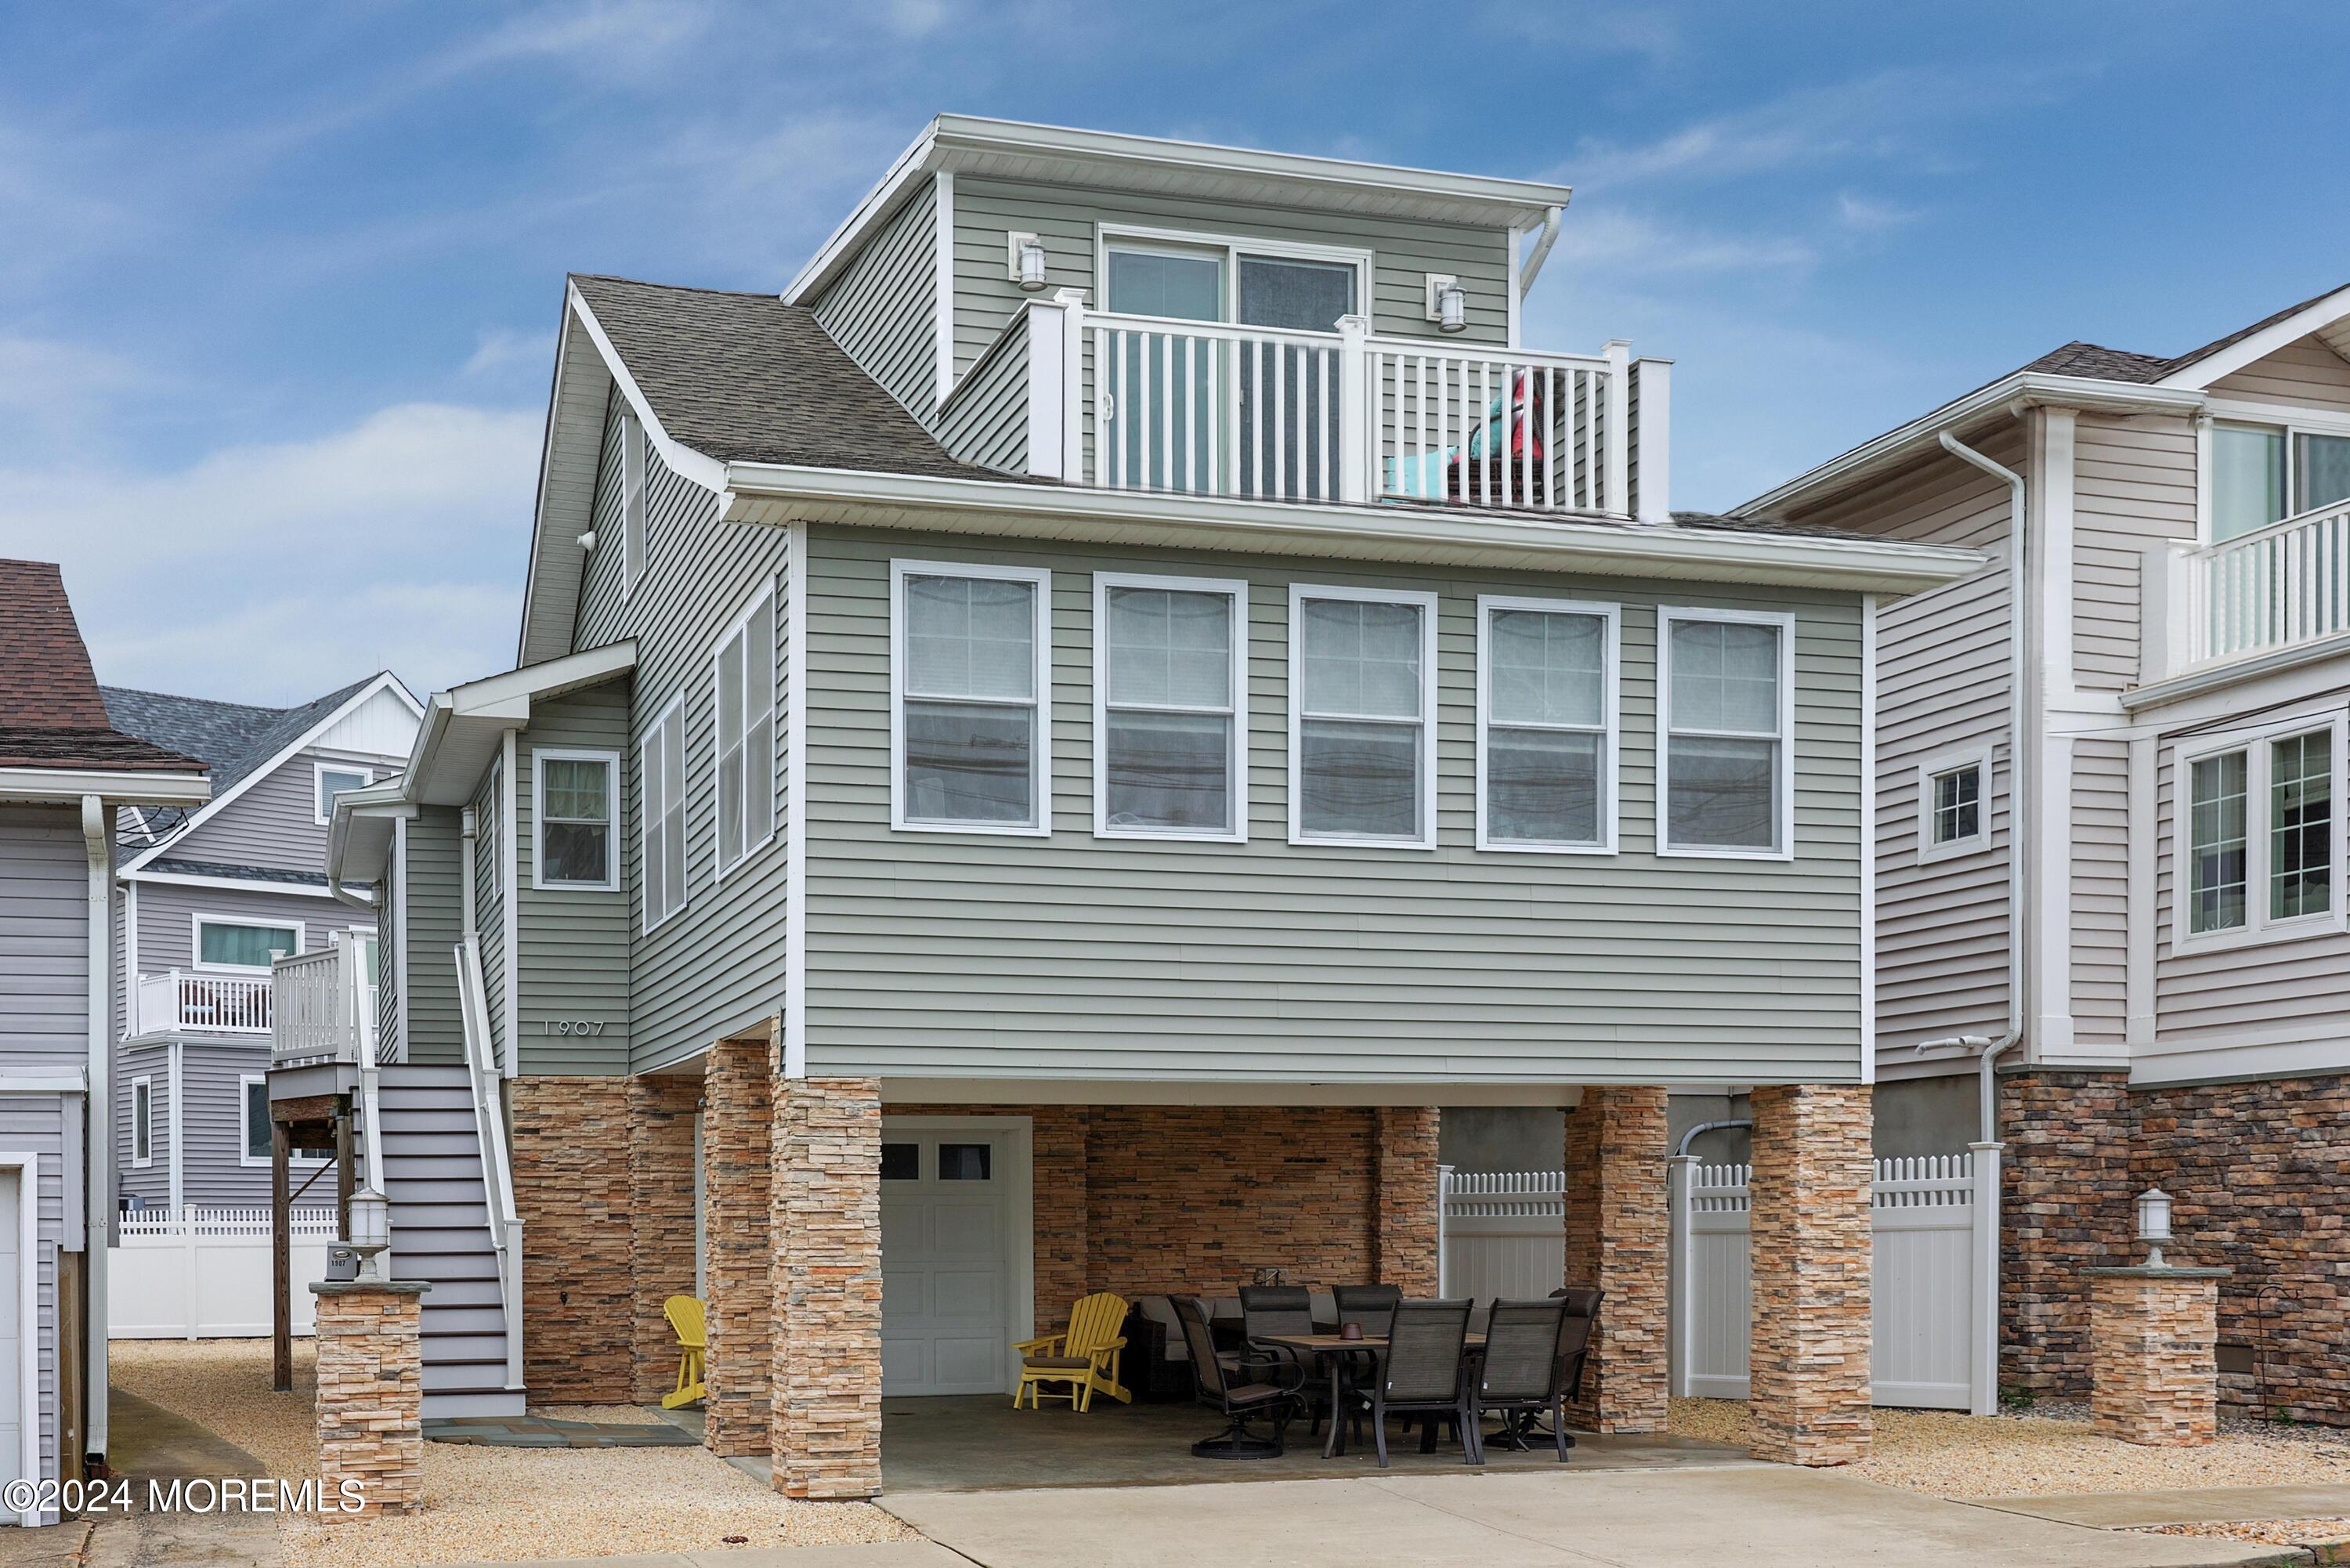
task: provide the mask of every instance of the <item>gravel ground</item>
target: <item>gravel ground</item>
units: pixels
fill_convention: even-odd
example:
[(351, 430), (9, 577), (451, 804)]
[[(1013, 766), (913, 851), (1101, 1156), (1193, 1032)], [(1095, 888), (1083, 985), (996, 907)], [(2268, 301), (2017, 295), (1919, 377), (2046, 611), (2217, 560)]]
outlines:
[[(2281, 1428), (2266, 1423), (2240, 1423), (2210, 1446), (2193, 1449), (2144, 1448), (2094, 1435), (2085, 1419), (2059, 1419), (2044, 1402), (2030, 1414), (1979, 1417), (1941, 1412), (1878, 1410), (1871, 1455), (1852, 1472), (1884, 1484), (1948, 1498), (2064, 1492), (2126, 1491), (2166, 1488), (2350, 1482), (2350, 1443), (2343, 1433), (2303, 1427)], [(1733, 1443), (1748, 1441), (1749, 1419), (1746, 1405), (1730, 1400), (1672, 1400), (1670, 1428), (1675, 1434)]]
[(2313, 1545), (2350, 1540), (2350, 1519), (2335, 1518), (2294, 1521), (2177, 1525), (2148, 1527), (2143, 1533), (2215, 1538), (2282, 1545)]
[[(283, 1524), (286, 1568), (396, 1568), (400, 1565), (876, 1542), (910, 1537), (912, 1531), (868, 1504), (821, 1504), (787, 1501), (700, 1448), (586, 1450), (536, 1450), (427, 1444), (424, 1460), (424, 1510), (411, 1518), (321, 1522), (287, 1516)], [(299, 1479), (315, 1473), (312, 1347), (297, 1340), (295, 1393), (270, 1395), (266, 1341), (115, 1342), (114, 1381), (125, 1389), (194, 1420), (261, 1459), (274, 1474)], [(573, 1419), (650, 1421), (658, 1418), (630, 1407), (551, 1407), (545, 1412)]]

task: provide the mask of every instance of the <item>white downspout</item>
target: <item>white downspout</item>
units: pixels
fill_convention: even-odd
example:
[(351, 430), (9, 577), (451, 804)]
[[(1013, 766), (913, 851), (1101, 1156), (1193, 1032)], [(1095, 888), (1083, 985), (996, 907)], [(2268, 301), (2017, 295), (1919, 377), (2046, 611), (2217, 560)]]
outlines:
[[(109, 1287), (107, 1264), (113, 1184), (109, 1007), (111, 985), (111, 852), (104, 802), (89, 794), (81, 797), (81, 821), (87, 857), (88, 977), (87, 981), (88, 1092), (84, 1100), (88, 1120), (83, 1156), (87, 1161), (84, 1315), (85, 1360), (85, 1454), (105, 1455), (109, 1440), (108, 1404), (109, 1371), (106, 1306)], [(22, 1200), (35, 1202), (38, 1194), (27, 1189)]]
[(1550, 206), (1546, 211), (1542, 229), (1532, 249), (1521, 267), (1517, 286), (1521, 300), (1536, 279), (1560, 232), (1563, 217), (1563, 204)]

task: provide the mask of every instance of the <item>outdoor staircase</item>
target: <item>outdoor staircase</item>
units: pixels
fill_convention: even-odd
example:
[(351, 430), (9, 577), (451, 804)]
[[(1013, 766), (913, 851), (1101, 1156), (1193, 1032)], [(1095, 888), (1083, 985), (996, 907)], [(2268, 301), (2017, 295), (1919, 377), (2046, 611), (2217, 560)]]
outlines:
[(470, 1069), (463, 1065), (386, 1064), (378, 1069), (379, 1134), (383, 1165), (378, 1182), (390, 1202), (391, 1277), (429, 1282), (421, 1305), (423, 1413), (426, 1418), (524, 1414), (525, 1391), (509, 1384), (507, 1320)]

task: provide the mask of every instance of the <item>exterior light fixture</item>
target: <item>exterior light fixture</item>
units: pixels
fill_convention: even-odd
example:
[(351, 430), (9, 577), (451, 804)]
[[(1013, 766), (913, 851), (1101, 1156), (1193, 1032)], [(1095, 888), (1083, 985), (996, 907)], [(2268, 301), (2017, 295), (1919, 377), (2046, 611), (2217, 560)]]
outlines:
[(2173, 1239), (2171, 1225), (2172, 1197), (2158, 1188), (2150, 1188), (2136, 1199), (2137, 1238), (2147, 1244), (2148, 1253), (2145, 1266), (2152, 1268), (2165, 1267), (2160, 1245)]
[(1040, 292), (1048, 285), (1046, 254), (1039, 237), (1033, 234), (1014, 232), (1007, 236), (1009, 275), (1024, 292)]
[(375, 1259), (390, 1247), (389, 1201), (383, 1194), (370, 1186), (353, 1192), (349, 1200), (348, 1247), (359, 1258), (357, 1279), (380, 1282), (385, 1278), (379, 1269)]
[(1446, 275), (1427, 275), (1426, 279), (1425, 318), (1438, 326), (1440, 331), (1450, 334), (1463, 331), (1467, 326), (1466, 312), (1467, 306), (1466, 293), (1456, 276)]

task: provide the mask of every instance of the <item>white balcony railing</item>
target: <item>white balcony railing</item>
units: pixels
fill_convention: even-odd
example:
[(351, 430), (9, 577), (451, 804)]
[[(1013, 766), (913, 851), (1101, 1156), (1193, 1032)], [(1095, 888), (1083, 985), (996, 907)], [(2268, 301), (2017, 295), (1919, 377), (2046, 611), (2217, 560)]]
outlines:
[(2350, 503), (2343, 503), (2284, 520), (2254, 533), (2200, 549), (2169, 546), (2159, 549), (2147, 587), (2149, 621), (2145, 679), (2158, 680), (2197, 665), (2234, 660), (2350, 633)]
[(376, 988), (367, 981), (365, 950), (359, 944), (338, 942), (324, 950), (276, 959), (273, 966), (274, 1002), (271, 1027), (274, 1063), (280, 1065), (321, 1062), (373, 1063), (377, 1048)]
[(269, 975), (234, 975), (174, 970), (162, 973), (137, 977), (131, 1033), (140, 1034), (182, 1031), (248, 1034), (270, 1033), (272, 1026), (272, 982)]
[(1344, 504), (1391, 501), (1668, 521), (1669, 361), (1631, 358), (1627, 344), (1613, 341), (1598, 355), (1559, 354), (1437, 338), (1375, 337), (1362, 317), (1343, 317), (1333, 334), (1091, 312), (1073, 290), (1028, 304), (1028, 472), (1102, 488)]

